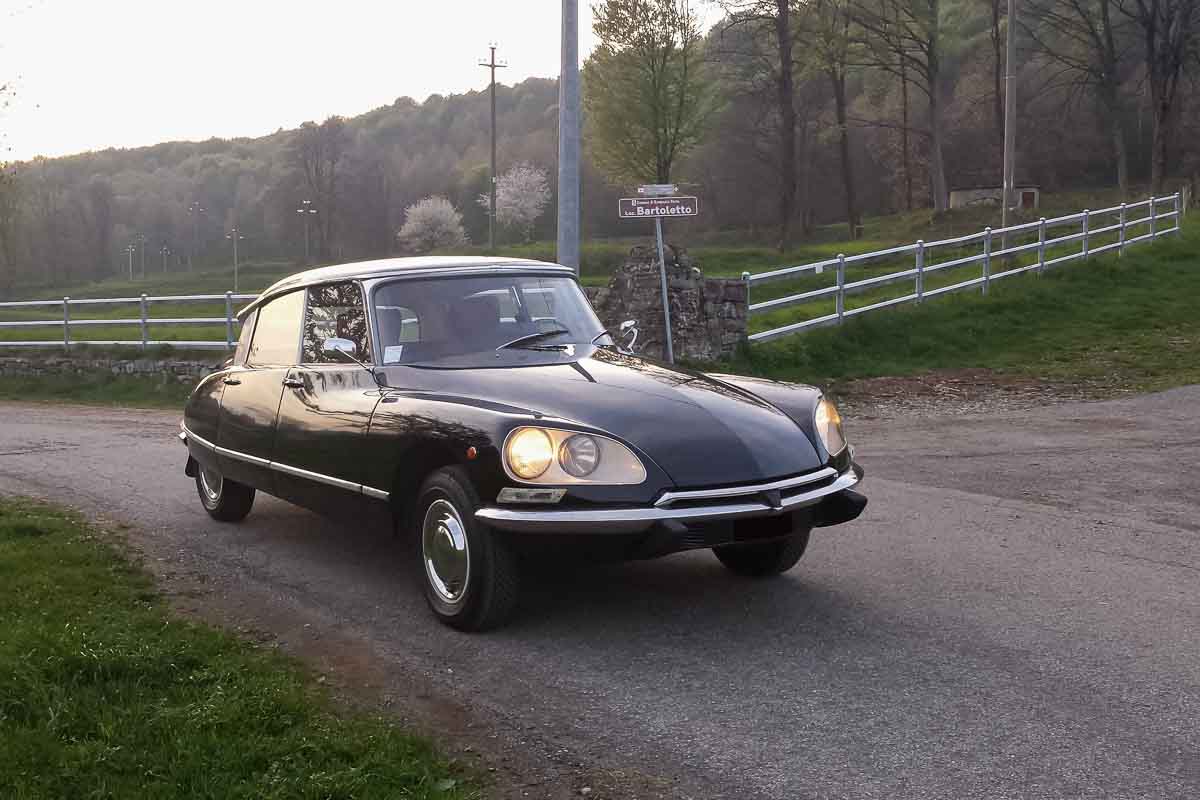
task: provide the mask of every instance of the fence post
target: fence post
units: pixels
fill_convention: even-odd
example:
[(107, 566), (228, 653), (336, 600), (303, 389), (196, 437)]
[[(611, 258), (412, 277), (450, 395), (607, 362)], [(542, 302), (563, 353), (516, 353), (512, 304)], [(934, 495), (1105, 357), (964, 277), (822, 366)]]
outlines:
[(232, 349), (234, 345), (233, 328), (233, 317), (232, 292), (228, 291), (225, 293), (226, 315), (226, 339), (227, 349)]
[(844, 290), (845, 282), (845, 258), (844, 254), (839, 253), (837, 257), (838, 261), (837, 268), (837, 282), (836, 311), (838, 323), (841, 324), (844, 318), (845, 306), (845, 294)]
[(69, 308), (70, 296), (63, 296), (63, 335), (64, 349), (69, 350), (70, 344), (69, 325), (70, 319)]
[(741, 276), (742, 280), (746, 285), (746, 297), (747, 315), (749, 314), (750, 298), (750, 290), (751, 286), (750, 281), (751, 273), (748, 271), (744, 271)]
[(1089, 258), (1089, 231), (1090, 213), (1088, 209), (1083, 209), (1082, 232), (1082, 256), (1085, 261)]
[(1039, 238), (1038, 243), (1038, 274), (1040, 275), (1044, 273), (1046, 261), (1046, 220), (1044, 217), (1039, 219), (1038, 234)]
[(140, 297), (140, 319), (141, 347), (144, 352), (146, 350), (148, 342), (147, 307), (147, 295), (143, 292)]
[(1152, 241), (1157, 237), (1156, 212), (1155, 207), (1156, 203), (1153, 195), (1151, 194), (1149, 204), (1150, 214), (1149, 218), (1150, 228), (1150, 233)]
[(1181, 230), (1182, 216), (1180, 198), (1180, 192), (1177, 192), (1173, 197), (1173, 206), (1175, 225), (1175, 230), (1177, 237), (1181, 236)]
[(1127, 214), (1126, 203), (1122, 202), (1120, 205), (1120, 215), (1119, 244), (1118, 253), (1123, 256), (1125, 251)]
[(987, 295), (989, 290), (991, 266), (992, 230), (990, 226), (985, 228), (984, 237), (983, 264), (983, 275), (982, 294)]
[(924, 279), (925, 249), (923, 240), (917, 240), (915, 254), (916, 280), (915, 278), (916, 300), (918, 304), (923, 301), (924, 291)]

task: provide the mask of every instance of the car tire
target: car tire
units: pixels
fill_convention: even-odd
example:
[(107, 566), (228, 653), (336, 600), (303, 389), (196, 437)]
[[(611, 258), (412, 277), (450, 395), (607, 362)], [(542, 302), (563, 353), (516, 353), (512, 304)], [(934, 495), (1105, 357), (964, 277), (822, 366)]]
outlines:
[(225, 522), (239, 522), (247, 516), (252, 508), (255, 496), (255, 489), (225, 478), (216, 468), (210, 468), (197, 464), (195, 480), (198, 494), (203, 506), (212, 518)]
[(761, 542), (731, 544), (713, 548), (713, 552), (723, 565), (734, 573), (749, 577), (766, 577), (782, 574), (796, 565), (805, 552), (809, 541), (810, 529), (801, 529), (784, 538)]
[(509, 541), (474, 518), (480, 503), (471, 481), (460, 467), (447, 467), (434, 472), (420, 488), (413, 518), (421, 566), (420, 573), (427, 602), (437, 618), (446, 625), (464, 631), (483, 631), (498, 627), (510, 617), (515, 608), (519, 592), (518, 564)]

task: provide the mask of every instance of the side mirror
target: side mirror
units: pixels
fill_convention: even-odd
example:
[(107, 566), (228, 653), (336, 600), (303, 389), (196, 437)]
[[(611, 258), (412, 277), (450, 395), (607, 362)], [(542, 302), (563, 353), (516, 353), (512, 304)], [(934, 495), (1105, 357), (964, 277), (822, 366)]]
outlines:
[(347, 339), (334, 337), (325, 339), (322, 346), (322, 350), (324, 354), (333, 356), (339, 360), (353, 362), (357, 363), (357, 348), (354, 342)]

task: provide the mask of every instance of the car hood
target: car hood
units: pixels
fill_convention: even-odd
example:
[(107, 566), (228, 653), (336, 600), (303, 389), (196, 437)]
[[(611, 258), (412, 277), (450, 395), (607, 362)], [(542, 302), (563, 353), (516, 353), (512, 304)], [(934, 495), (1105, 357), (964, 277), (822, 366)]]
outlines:
[[(660, 466), (679, 487), (696, 487), (768, 480), (821, 467), (821, 458), (805, 430), (779, 408), (744, 388), (692, 371), (671, 367), (604, 348), (587, 348), (582, 356), (523, 367), (466, 369), (407, 369), (394, 374), (395, 385), (415, 390), (414, 379), (423, 385), (419, 388), (448, 396), (474, 398), (549, 417), (557, 417), (615, 435), (634, 446)], [(819, 394), (814, 388), (796, 387), (797, 398), (790, 408), (813, 407)]]

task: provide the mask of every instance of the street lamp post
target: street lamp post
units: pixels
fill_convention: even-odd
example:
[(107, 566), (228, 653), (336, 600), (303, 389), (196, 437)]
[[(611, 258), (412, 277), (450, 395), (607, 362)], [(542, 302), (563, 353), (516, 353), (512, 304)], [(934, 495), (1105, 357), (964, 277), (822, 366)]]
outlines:
[(489, 223), (489, 250), (494, 252), (495, 246), (496, 212), (497, 204), (497, 134), (496, 111), (496, 86), (495, 73), (496, 69), (506, 67), (506, 63), (496, 61), (496, 51), (497, 47), (494, 43), (489, 45), (490, 57), (487, 62), (480, 62), (480, 66), (489, 68), (490, 72), (491, 134), (491, 160)]
[(163, 273), (166, 274), (168, 270), (167, 267), (167, 260), (168, 256), (171, 252), (170, 248), (164, 244), (160, 249), (163, 261)]
[(140, 251), (140, 276), (143, 280), (146, 274), (145, 271), (145, 253), (146, 235), (141, 233), (135, 234), (134, 239), (138, 244)]
[(238, 241), (246, 238), (240, 234), (238, 227), (234, 226), (226, 236), (226, 238), (231, 240), (233, 244), (234, 272), (234, 280), (233, 291), (238, 292), (238, 276), (239, 268), (238, 245)]
[(199, 215), (206, 211), (198, 201), (193, 201), (188, 208), (188, 212), (192, 220), (192, 237), (191, 246), (188, 255), (188, 271), (191, 272), (193, 268), (193, 257), (197, 248)]
[(301, 207), (296, 209), (297, 213), (303, 216), (304, 228), (305, 252), (305, 265), (307, 266), (311, 264), (310, 253), (310, 216), (318, 213), (317, 209), (312, 207), (312, 200), (305, 200), (301, 201)]
[(135, 244), (130, 243), (125, 249), (128, 255), (128, 268), (129, 280), (133, 281), (133, 255), (136, 250)]

